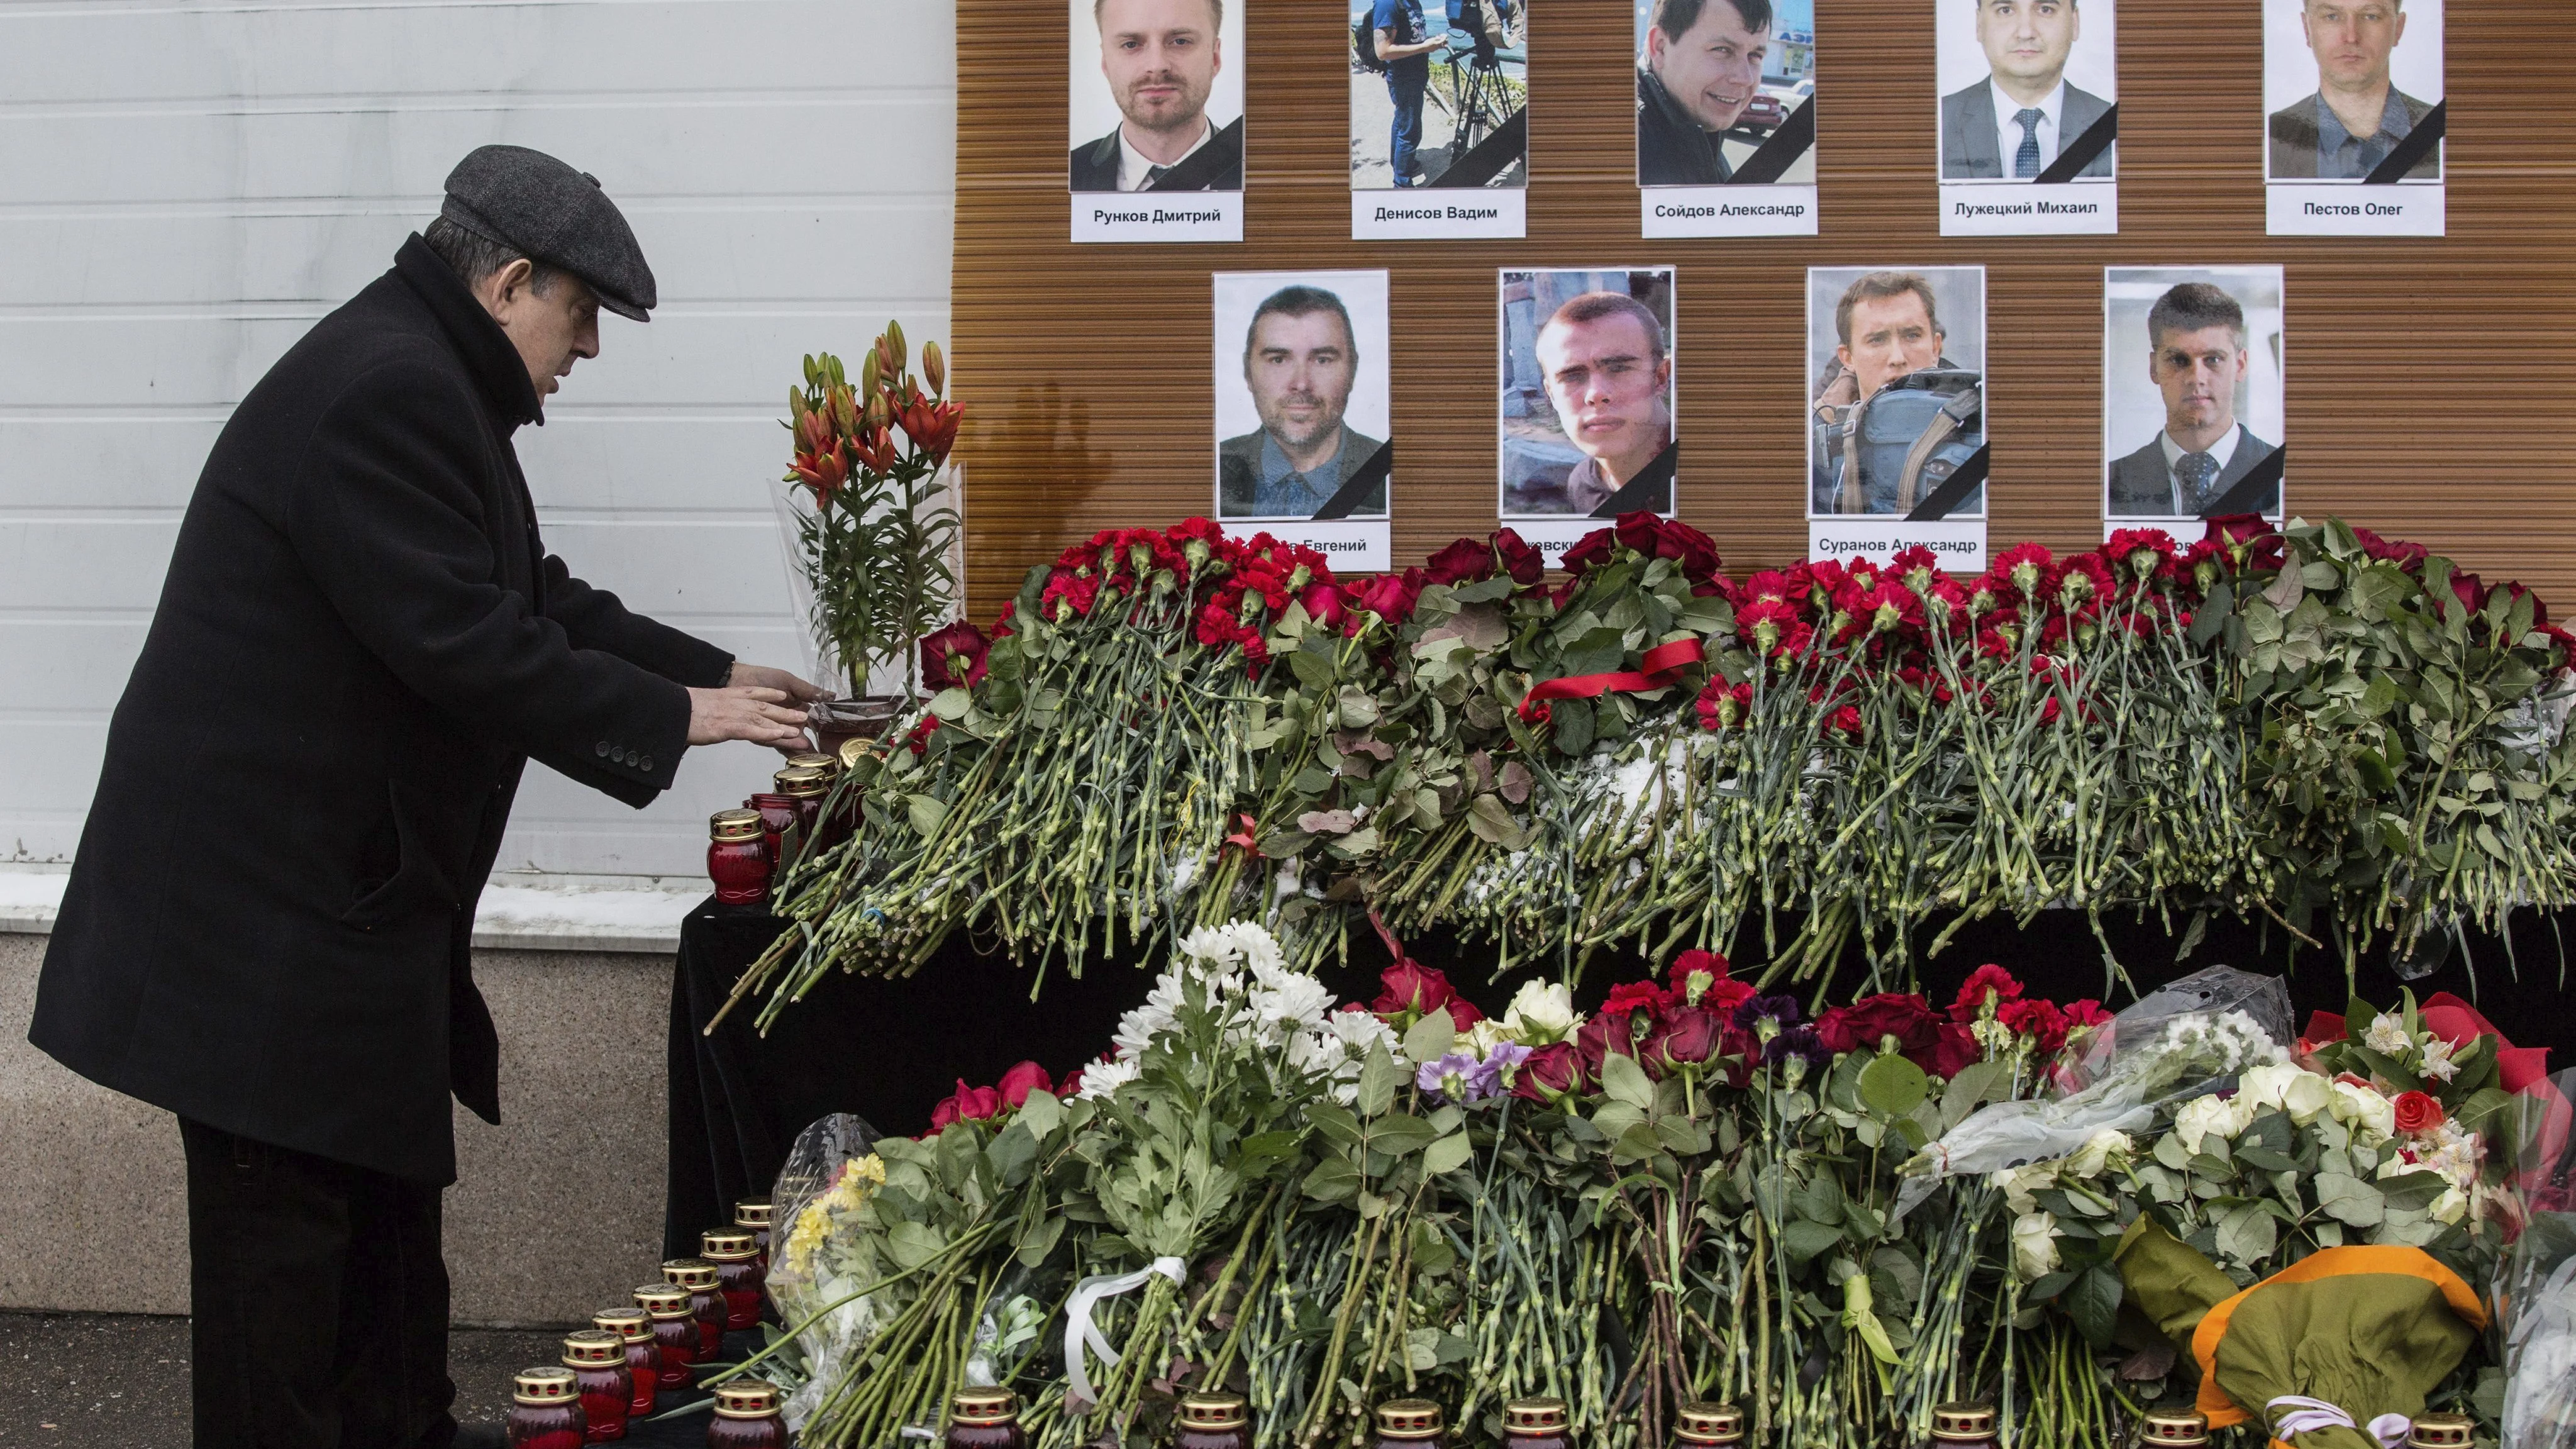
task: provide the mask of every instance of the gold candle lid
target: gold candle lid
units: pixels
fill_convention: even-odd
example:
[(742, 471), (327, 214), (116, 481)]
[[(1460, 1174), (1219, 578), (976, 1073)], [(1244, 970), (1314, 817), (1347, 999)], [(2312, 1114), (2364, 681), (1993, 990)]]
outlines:
[(576, 1331), (564, 1337), (562, 1364), (573, 1368), (623, 1366), (625, 1362), (624, 1338), (623, 1333), (597, 1328)]
[(692, 1295), (689, 1290), (666, 1283), (637, 1287), (632, 1294), (638, 1306), (652, 1318), (662, 1320), (688, 1318), (692, 1311)]
[(542, 1366), (525, 1369), (515, 1375), (513, 1398), (519, 1404), (541, 1406), (578, 1401), (577, 1380), (572, 1370), (558, 1366)]
[(863, 735), (845, 740), (838, 749), (838, 761), (845, 770), (854, 769), (863, 761), (873, 758), (875, 754), (872, 741)]
[(702, 1234), (702, 1253), (705, 1259), (718, 1263), (746, 1261), (757, 1257), (756, 1240), (752, 1233), (737, 1228), (709, 1229)]
[(785, 757), (784, 765), (788, 768), (808, 768), (818, 771), (827, 782), (839, 773), (842, 763), (836, 755), (810, 751), (792, 753)]
[(777, 792), (796, 799), (816, 798), (828, 792), (828, 783), (821, 770), (808, 766), (792, 766), (775, 772), (773, 779)]
[(749, 1228), (765, 1228), (772, 1225), (772, 1202), (767, 1199), (742, 1200), (736, 1203), (734, 1221), (736, 1225)]
[(1243, 1427), (1249, 1422), (1248, 1403), (1244, 1396), (1228, 1392), (1200, 1391), (1185, 1395), (1179, 1404), (1178, 1421), (1181, 1426), (1194, 1429), (1223, 1430)]
[(715, 1264), (700, 1258), (683, 1258), (666, 1261), (662, 1266), (666, 1280), (673, 1286), (693, 1290), (711, 1290), (716, 1288), (719, 1276)]
[(1967, 1442), (1992, 1439), (1996, 1428), (1996, 1415), (1991, 1405), (1980, 1402), (1956, 1402), (1936, 1406), (1933, 1411), (1933, 1437), (1936, 1441)]
[(2144, 1416), (2141, 1429), (2141, 1442), (2145, 1444), (2197, 1446), (2208, 1444), (2209, 1429), (2206, 1417), (2194, 1409), (2167, 1409), (2151, 1411)]
[(1430, 1439), (1439, 1436), (1444, 1428), (1440, 1405), (1428, 1400), (1413, 1398), (1387, 1401), (1378, 1405), (1375, 1414), (1380, 1437), (1397, 1439)]
[(1740, 1444), (1744, 1437), (1744, 1417), (1740, 1409), (1733, 1404), (1697, 1401), (1682, 1404), (1678, 1411), (1677, 1435), (1683, 1443), (1718, 1445)]
[(758, 839), (763, 833), (763, 822), (757, 810), (735, 808), (716, 811), (710, 818), (711, 838), (716, 841), (731, 842)]
[(592, 1315), (592, 1323), (597, 1328), (618, 1334), (622, 1342), (648, 1341), (651, 1335), (649, 1315), (639, 1307), (600, 1309)]
[(1533, 1397), (1510, 1400), (1503, 1406), (1502, 1415), (1505, 1432), (1558, 1432), (1566, 1429), (1570, 1421), (1568, 1406), (1562, 1399), (1551, 1397)]
[(2470, 1446), (2473, 1439), (2473, 1422), (2468, 1416), (2454, 1413), (2428, 1413), (2414, 1418), (2408, 1444), (2411, 1449), (2449, 1449), (2453, 1446)]
[(715, 1415), (722, 1418), (749, 1419), (772, 1417), (778, 1410), (778, 1391), (775, 1385), (760, 1379), (738, 1379), (716, 1385), (713, 1389)]
[(971, 1426), (992, 1426), (1017, 1422), (1020, 1410), (1019, 1399), (1013, 1391), (1000, 1387), (977, 1386), (958, 1389), (951, 1399), (951, 1417), (956, 1424)]

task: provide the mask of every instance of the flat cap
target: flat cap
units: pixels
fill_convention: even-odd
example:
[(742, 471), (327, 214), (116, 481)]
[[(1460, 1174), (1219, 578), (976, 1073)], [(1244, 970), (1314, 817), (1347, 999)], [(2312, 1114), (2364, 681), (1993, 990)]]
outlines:
[(486, 145), (468, 154), (446, 178), (442, 217), (471, 232), (515, 249), (535, 261), (569, 272), (588, 284), (606, 309), (641, 322), (658, 302), (655, 280), (628, 223), (594, 177), (542, 152), (513, 145)]

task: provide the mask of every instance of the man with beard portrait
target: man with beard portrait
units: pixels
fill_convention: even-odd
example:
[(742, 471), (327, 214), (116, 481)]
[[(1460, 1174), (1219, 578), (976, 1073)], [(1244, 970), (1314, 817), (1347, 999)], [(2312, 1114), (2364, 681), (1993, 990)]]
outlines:
[(1305, 518), (1385, 515), (1388, 468), (1370, 466), (1386, 443), (1354, 432), (1344, 420), (1359, 363), (1356, 335), (1343, 300), (1323, 288), (1300, 284), (1280, 288), (1259, 305), (1247, 329), (1243, 373), (1262, 427), (1219, 443), (1219, 513), (1224, 518)]
[(1220, 38), (1223, 0), (1092, 0), (1101, 46), (1101, 69), (1123, 118), (1107, 136), (1073, 147), (1069, 159), (1069, 185), (1073, 192), (1240, 191), (1244, 188), (1241, 119), (1218, 126), (1206, 115), (1206, 104), (1224, 60)]

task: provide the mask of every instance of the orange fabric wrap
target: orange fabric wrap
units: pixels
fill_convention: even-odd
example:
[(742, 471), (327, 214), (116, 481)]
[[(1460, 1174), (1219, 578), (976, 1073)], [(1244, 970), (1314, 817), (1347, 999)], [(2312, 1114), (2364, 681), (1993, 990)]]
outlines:
[[(2481, 1332), (2487, 1325), (2487, 1312), (2473, 1290), (2456, 1274), (2418, 1248), (2391, 1245), (2360, 1245), (2326, 1248), (2217, 1304), (2195, 1329), (2192, 1347), (2201, 1375), (2195, 1406), (2215, 1429), (2246, 1423), (2253, 1417), (2227, 1396), (2217, 1383), (2214, 1358), (2236, 1308), (2252, 1294), (2270, 1286), (2349, 1276), (2377, 1274), (2414, 1278), (2436, 1285), (2455, 1314)], [(2273, 1439), (2271, 1449), (2290, 1449)]]

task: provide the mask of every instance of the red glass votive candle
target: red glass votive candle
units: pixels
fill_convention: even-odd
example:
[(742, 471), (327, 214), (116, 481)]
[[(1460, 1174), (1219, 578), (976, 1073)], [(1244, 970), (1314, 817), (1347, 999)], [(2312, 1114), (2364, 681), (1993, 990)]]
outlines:
[(765, 1273), (770, 1261), (772, 1205), (768, 1199), (741, 1200), (735, 1204), (734, 1225), (753, 1234), (758, 1255), (757, 1261)]
[(719, 1291), (725, 1304), (725, 1330), (742, 1332), (759, 1326), (765, 1279), (758, 1261), (758, 1250), (751, 1232), (736, 1228), (708, 1230), (702, 1234), (702, 1256), (717, 1267)]
[(669, 1260), (663, 1266), (664, 1278), (673, 1286), (691, 1292), (692, 1312), (699, 1335), (698, 1362), (711, 1362), (719, 1355), (727, 1316), (716, 1265), (698, 1257)]
[(1253, 1438), (1246, 1399), (1233, 1393), (1195, 1392), (1185, 1395), (1178, 1406), (1173, 1444), (1174, 1449), (1253, 1449)]
[(1992, 1406), (1983, 1402), (1956, 1402), (1934, 1406), (1931, 1442), (1937, 1446), (1953, 1446), (1957, 1449), (1995, 1449), (1998, 1424), (1996, 1412)]
[(1550, 1397), (1533, 1397), (1508, 1401), (1503, 1408), (1503, 1449), (1573, 1449), (1568, 1405), (1561, 1399)]
[(1675, 1446), (1742, 1446), (1745, 1442), (1745, 1415), (1734, 1404), (1691, 1401), (1681, 1405), (1678, 1410), (1675, 1433)]
[(1398, 1399), (1380, 1403), (1376, 1408), (1376, 1449), (1445, 1449), (1443, 1416), (1439, 1404), (1423, 1399)]
[(757, 811), (763, 822), (764, 840), (769, 856), (773, 876), (793, 858), (802, 835), (798, 820), (797, 802), (790, 796), (772, 793), (758, 793), (747, 798), (746, 807)]
[(630, 1420), (652, 1415), (657, 1398), (660, 1367), (659, 1354), (653, 1339), (651, 1320), (641, 1309), (630, 1307), (602, 1310), (592, 1316), (593, 1327), (618, 1334), (623, 1346), (631, 1387), (628, 1415)]
[(510, 1449), (580, 1449), (585, 1443), (585, 1420), (573, 1370), (547, 1365), (523, 1370), (514, 1377), (513, 1405), (505, 1419), (505, 1437)]
[(594, 1328), (573, 1332), (564, 1338), (562, 1364), (574, 1372), (586, 1425), (585, 1442), (596, 1444), (624, 1438), (633, 1392), (622, 1335)]
[(663, 1391), (686, 1389), (692, 1385), (692, 1367), (698, 1360), (699, 1333), (695, 1321), (693, 1295), (687, 1290), (663, 1283), (636, 1288), (632, 1295), (638, 1307), (646, 1312), (650, 1321), (659, 1364), (657, 1385)]
[(949, 1424), (944, 1439), (945, 1449), (1027, 1449), (1027, 1433), (1019, 1421), (1020, 1405), (1016, 1394), (1003, 1387), (971, 1387), (958, 1390), (952, 1398)]
[[(791, 800), (797, 812), (800, 839), (812, 842), (817, 849), (822, 843), (818, 838), (821, 827), (821, 809), (830, 787), (821, 770), (810, 766), (791, 766), (776, 772), (773, 778), (775, 791)], [(793, 860), (793, 853), (781, 860)]]
[(787, 1449), (787, 1433), (780, 1414), (777, 1388), (765, 1381), (745, 1379), (720, 1384), (714, 1388), (715, 1405), (706, 1440), (711, 1449)]
[(707, 869), (719, 903), (735, 905), (757, 904), (767, 896), (772, 874), (772, 858), (767, 847), (762, 816), (754, 810), (734, 809), (715, 812), (710, 821), (711, 838), (707, 854)]

